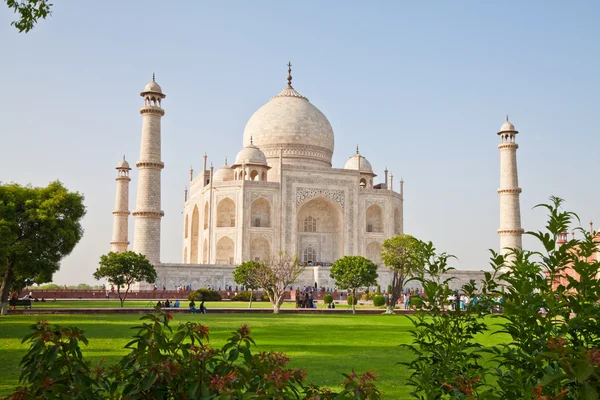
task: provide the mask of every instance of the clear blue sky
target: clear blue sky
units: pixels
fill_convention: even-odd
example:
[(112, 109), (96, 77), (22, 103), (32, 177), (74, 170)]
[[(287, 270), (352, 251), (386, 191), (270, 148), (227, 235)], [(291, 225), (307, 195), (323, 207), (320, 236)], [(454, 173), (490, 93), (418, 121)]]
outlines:
[[(497, 132), (507, 114), (520, 132), (517, 138), (523, 225), (526, 230), (541, 229), (545, 213), (531, 208), (553, 194), (567, 199), (567, 207), (579, 213), (585, 227), (591, 219), (600, 223), (597, 150), (600, 146), (597, 121), (600, 89), (600, 3), (596, 1), (415, 2), (403, 1), (218, 1), (211, 2), (107, 1), (55, 1), (53, 16), (25, 35), (9, 25), (14, 17), (2, 1), (0, 9), (1, 88), (0, 181), (45, 185), (56, 178), (85, 195), (88, 212), (84, 220), (85, 236), (55, 276), (55, 282), (70, 284), (90, 282), (100, 255), (110, 250), (115, 189), (115, 167), (124, 153), (132, 164), (139, 158), (141, 91), (154, 72), (166, 95), (163, 134), (163, 261), (181, 262), (183, 188), (187, 183), (190, 164), (200, 168), (204, 151), (217, 168), (241, 148), (244, 125), (253, 112), (284, 87), (287, 61), (293, 62), (294, 87), (325, 113), (335, 131), (334, 167), (342, 167), (358, 143), (382, 180), (385, 166), (405, 182), (405, 232), (434, 242), (439, 249), (457, 255), (457, 268), (480, 269), (488, 267), (488, 248), (497, 249), (499, 162)], [(132, 172), (130, 210), (134, 210), (138, 172)]]

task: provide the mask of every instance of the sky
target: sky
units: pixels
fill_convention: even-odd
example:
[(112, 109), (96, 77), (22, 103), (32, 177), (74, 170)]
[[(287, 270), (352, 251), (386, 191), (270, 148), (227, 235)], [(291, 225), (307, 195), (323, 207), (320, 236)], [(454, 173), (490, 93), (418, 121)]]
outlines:
[[(359, 144), (361, 153), (371, 162), (380, 183), (386, 165), (396, 180), (404, 179), (404, 232), (434, 243), (438, 250), (457, 255), (457, 269), (488, 269), (490, 249), (498, 250), (499, 200), (496, 191), (499, 184), (498, 131), (507, 113), (517, 130), (522, 222), (524, 230), (543, 230), (546, 212), (532, 207), (554, 195), (566, 199), (565, 208), (578, 213), (585, 228), (592, 220), (600, 227), (600, 189), (597, 183), (598, 116), (600, 85), (600, 2), (594, 1), (418, 1), (177, 1), (100, 1), (55, 1), (52, 16), (24, 35), (9, 25), (15, 17), (2, 1), (0, 17), (0, 181), (43, 186), (56, 179), (85, 196), (84, 238), (64, 261), (53, 282), (61, 284), (91, 283), (100, 256), (110, 250), (115, 196), (115, 167), (124, 153), (132, 166), (139, 157), (143, 99), (138, 95), (154, 74), (167, 96), (163, 103), (162, 142), (164, 169), (162, 173), (162, 262), (182, 262), (183, 193), (191, 167), (201, 168), (203, 153), (219, 168), (227, 155), (231, 161), (242, 147), (243, 128), (252, 114), (285, 87), (288, 61), (293, 62), (293, 85), (327, 116), (335, 132), (334, 167), (341, 168)], [(137, 170), (131, 171), (130, 210), (135, 210)], [(526, 235), (523, 247), (537, 249), (535, 241)], [(130, 241), (134, 223), (130, 218)]]

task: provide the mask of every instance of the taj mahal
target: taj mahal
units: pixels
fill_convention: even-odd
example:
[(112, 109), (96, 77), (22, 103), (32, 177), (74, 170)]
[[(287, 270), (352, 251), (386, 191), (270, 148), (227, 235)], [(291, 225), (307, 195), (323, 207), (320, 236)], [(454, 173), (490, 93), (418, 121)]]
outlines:
[[(232, 272), (236, 265), (248, 260), (266, 260), (280, 252), (296, 255), (306, 268), (297, 281), (298, 285), (315, 285), (333, 287), (336, 283), (328, 276), (331, 263), (345, 255), (361, 255), (380, 265), (379, 283), (386, 286), (392, 277), (380, 260), (380, 247), (384, 240), (403, 232), (404, 181), (400, 180), (395, 191), (393, 175), (386, 169), (379, 178), (366, 157), (357, 148), (341, 168), (331, 165), (335, 142), (334, 131), (326, 116), (292, 85), (291, 64), (288, 64), (287, 83), (281, 92), (273, 97), (250, 117), (243, 132), (242, 147), (234, 158), (217, 169), (207, 165), (206, 153), (201, 171), (190, 170), (189, 187), (184, 193), (181, 259), (179, 263), (165, 263), (160, 256), (161, 232), (161, 170), (165, 167), (161, 157), (161, 120), (165, 113), (162, 104), (167, 96), (153, 77), (140, 94), (143, 99), (140, 157), (136, 164), (138, 169), (137, 198), (133, 213), (129, 212), (129, 165), (124, 158), (117, 166), (117, 187), (111, 252), (121, 252), (129, 249), (128, 230), (129, 214), (133, 215), (135, 224), (132, 250), (145, 255), (157, 267), (157, 286), (170, 289), (182, 285), (222, 287), (233, 284)], [(522, 230), (520, 226), (519, 194), (514, 136), (517, 132), (508, 119), (497, 134), (501, 136), (501, 187), (498, 191), (501, 199), (500, 238), (505, 247), (520, 245)], [(457, 286), (480, 275), (481, 271), (457, 271)]]

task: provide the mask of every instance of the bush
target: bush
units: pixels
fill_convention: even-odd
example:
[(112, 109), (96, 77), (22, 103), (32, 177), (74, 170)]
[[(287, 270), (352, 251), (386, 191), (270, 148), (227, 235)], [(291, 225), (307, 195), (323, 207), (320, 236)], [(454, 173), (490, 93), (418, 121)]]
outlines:
[(373, 302), (374, 306), (379, 307), (384, 306), (385, 304), (385, 299), (384, 297), (380, 295), (376, 295), (373, 300)]
[(387, 292), (388, 296), (390, 293), (391, 295), (392, 289), (391, 285), (388, 285), (387, 288)]
[(351, 295), (349, 295), (347, 299), (347, 301), (348, 305), (352, 305), (352, 303), (353, 301), (355, 306), (358, 302), (358, 299)]
[(283, 353), (269, 352), (252, 353), (252, 347), (255, 343), (250, 334), (250, 329), (245, 324), (234, 333), (221, 348), (212, 348), (209, 342), (209, 328), (198, 323), (189, 321), (174, 328), (168, 325), (175, 316), (158, 308), (157, 313), (144, 315), (133, 339), (126, 347), (131, 352), (124, 356), (118, 364), (92, 368), (81, 352), (80, 343), (87, 344), (84, 332), (77, 328), (62, 327), (43, 321), (32, 326), (33, 332), (23, 339), (31, 346), (21, 362), (20, 386), (7, 399), (127, 399), (131, 400), (154, 399), (240, 399), (244, 398), (295, 399), (380, 399), (382, 394), (374, 385), (376, 378), (372, 372), (366, 372), (362, 377), (353, 372), (346, 374), (344, 382), (333, 386), (344, 386), (340, 393), (306, 383), (307, 370), (289, 368), (290, 359)]
[[(240, 292), (231, 298), (231, 301), (236, 301), (249, 302), (250, 300), (250, 291), (244, 291)], [(252, 295), (252, 301), (256, 301), (256, 296), (253, 292)]]
[(330, 294), (326, 294), (323, 299), (323, 300), (325, 304), (329, 304), (333, 303), (333, 296)]
[(379, 295), (381, 294), (381, 287), (378, 283), (377, 285), (376, 294)]
[(262, 292), (264, 293), (262, 294), (260, 300), (261, 298), (261, 301), (269, 302), (270, 300), (266, 292)]
[(220, 294), (215, 291), (203, 288), (201, 288), (192, 293), (188, 294), (188, 300), (201, 301), (221, 301), (222, 299)]

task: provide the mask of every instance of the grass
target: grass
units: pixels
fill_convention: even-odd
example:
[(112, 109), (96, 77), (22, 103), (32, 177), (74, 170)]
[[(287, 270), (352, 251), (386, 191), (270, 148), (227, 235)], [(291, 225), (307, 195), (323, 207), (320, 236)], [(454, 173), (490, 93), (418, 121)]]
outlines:
[[(307, 368), (309, 382), (332, 387), (339, 387), (343, 380), (341, 373), (351, 371), (353, 367), (358, 373), (373, 369), (379, 378), (378, 387), (385, 392), (387, 399), (408, 399), (410, 388), (403, 383), (408, 376), (408, 371), (396, 363), (410, 358), (409, 352), (397, 345), (411, 341), (409, 330), (412, 326), (406, 316), (398, 315), (286, 315), (254, 314), (246, 315), (210, 314), (203, 315), (175, 314), (174, 323), (192, 320), (200, 321), (210, 328), (210, 337), (213, 347), (220, 347), (234, 330), (244, 323), (250, 326), (257, 346), (253, 351), (284, 351), (291, 359), (291, 367)], [(90, 344), (82, 349), (86, 358), (94, 364), (105, 358), (105, 363), (114, 365), (126, 352), (123, 348), (134, 332), (129, 328), (138, 322), (139, 315), (101, 315), (48, 315), (49, 322), (66, 326), (75, 325), (85, 330)], [(0, 352), (3, 356), (3, 361), (0, 365), (0, 397), (7, 396), (18, 383), (19, 363), (27, 348), (27, 344), (21, 344), (21, 340), (28, 332), (28, 327), (41, 318), (29, 315), (14, 315), (0, 318)], [(492, 345), (501, 339), (497, 336), (484, 335), (479, 342)]]

